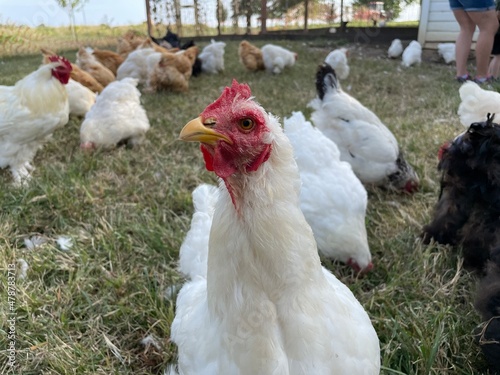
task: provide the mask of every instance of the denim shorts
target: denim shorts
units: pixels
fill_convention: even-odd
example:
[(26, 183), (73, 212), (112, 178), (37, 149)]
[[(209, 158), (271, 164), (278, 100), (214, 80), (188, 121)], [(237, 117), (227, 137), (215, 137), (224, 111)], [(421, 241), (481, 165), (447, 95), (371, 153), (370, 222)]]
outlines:
[(451, 10), (462, 10), (470, 12), (479, 12), (483, 11), (494, 10), (496, 6), (494, 0), (449, 0)]

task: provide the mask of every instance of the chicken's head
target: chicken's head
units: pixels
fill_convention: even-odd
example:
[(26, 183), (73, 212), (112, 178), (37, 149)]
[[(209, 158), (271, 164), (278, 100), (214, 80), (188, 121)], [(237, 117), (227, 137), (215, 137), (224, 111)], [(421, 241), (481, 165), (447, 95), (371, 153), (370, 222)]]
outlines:
[(63, 84), (67, 84), (69, 80), (72, 69), (71, 63), (65, 58), (57, 55), (53, 55), (48, 58), (50, 62), (55, 63), (60, 63), (52, 68), (52, 76), (57, 79)]
[(219, 98), (205, 109), (199, 117), (189, 122), (182, 130), (180, 134), (180, 139), (186, 141), (194, 141), (201, 142), (201, 148), (207, 170), (213, 171), (221, 178), (225, 180), (230, 176), (237, 173), (249, 173), (255, 171), (269, 158), (271, 151), (271, 137), (267, 137), (270, 131), (266, 124), (268, 116), (262, 107), (252, 100), (250, 87), (233, 80), (232, 87), (226, 87)]

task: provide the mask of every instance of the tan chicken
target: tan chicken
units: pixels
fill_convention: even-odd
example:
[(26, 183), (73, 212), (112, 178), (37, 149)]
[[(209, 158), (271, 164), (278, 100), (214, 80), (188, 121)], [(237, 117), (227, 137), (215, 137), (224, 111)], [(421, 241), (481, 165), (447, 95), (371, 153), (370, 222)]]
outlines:
[(125, 58), (140, 45), (148, 39), (137, 32), (133, 30), (128, 30), (123, 36), (118, 39), (117, 52), (120, 55)]
[(124, 62), (124, 57), (117, 53), (109, 50), (105, 50), (97, 49), (87, 48), (88, 52), (92, 54), (98, 61), (112, 72), (116, 77), (118, 67)]
[(107, 68), (102, 64), (91, 54), (84, 48), (81, 46), (77, 53), (76, 58), (77, 56), (76, 63), (81, 69), (85, 71), (91, 75), (104, 87), (115, 80), (115, 75)]
[(240, 62), (244, 65), (246, 69), (250, 71), (265, 70), (265, 67), (262, 52), (259, 48), (251, 44), (248, 41), (244, 40), (240, 43), (238, 51), (239, 57)]
[[(90, 90), (95, 93), (99, 93), (103, 91), (103, 86), (91, 75), (85, 71), (79, 68), (76, 64), (70, 63), (72, 68), (71, 73), (71, 79), (78, 82)], [(52, 51), (45, 48), (40, 48), (43, 55), (42, 63), (46, 64), (50, 62), (49, 57), (57, 54)]]
[[(194, 46), (176, 53), (162, 53), (159, 61), (152, 66), (149, 76), (147, 92), (156, 92), (165, 89), (180, 92), (188, 91), (189, 86), (189, 82), (192, 72), (192, 67), (199, 51), (198, 47)], [(150, 56), (148, 59), (155, 61), (155, 56)]]

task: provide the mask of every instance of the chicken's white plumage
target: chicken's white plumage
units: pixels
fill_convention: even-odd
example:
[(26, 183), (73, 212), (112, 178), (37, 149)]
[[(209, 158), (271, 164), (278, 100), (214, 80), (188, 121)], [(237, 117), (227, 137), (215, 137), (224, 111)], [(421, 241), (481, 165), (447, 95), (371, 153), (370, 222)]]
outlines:
[(96, 102), (87, 113), (80, 129), (80, 134), (81, 144), (83, 148), (92, 148), (96, 147), (109, 148), (114, 147), (119, 143), (125, 141), (132, 146), (139, 144), (144, 140), (146, 132), (150, 129), (149, 121), (145, 111), (140, 102), (140, 98), (141, 94), (137, 88), (138, 80), (133, 78), (124, 78), (124, 79), (110, 83), (97, 98)]
[(78, 82), (72, 79), (71, 78), (66, 86), (68, 96), (69, 106), (69, 111), (71, 115), (84, 116), (90, 109), (96, 100), (96, 93), (94, 93), (89, 89)]
[(394, 39), (391, 43), (391, 44), (388, 50), (388, 55), (389, 57), (394, 59), (400, 57), (403, 52), (403, 47), (402, 43), (400, 39)]
[(216, 74), (224, 71), (224, 59), (225, 47), (226, 43), (222, 42), (217, 42), (211, 39), (211, 44), (204, 47), (202, 51), (197, 57), (201, 60), (202, 66), (202, 71), (207, 73)]
[(456, 60), (456, 48), (455, 43), (441, 43), (437, 45), (438, 50), (438, 54), (443, 58), (446, 64), (450, 64)]
[(402, 57), (402, 65), (406, 67), (409, 67), (416, 64), (421, 64), (422, 48), (418, 41), (412, 41), (405, 49), (403, 52)]
[(146, 84), (148, 77), (148, 58), (152, 55), (161, 56), (161, 54), (157, 52), (152, 48), (142, 48), (133, 51), (129, 54), (123, 63), (118, 67), (117, 74), (117, 81), (127, 77), (134, 78), (138, 79), (140, 84)]
[(345, 48), (341, 48), (333, 51), (328, 54), (324, 62), (329, 64), (337, 72), (338, 78), (342, 80), (347, 78), (349, 74), (350, 70), (348, 63), (347, 54), (348, 56), (348, 50)]
[(304, 115), (300, 112), (294, 112), (291, 117), (284, 120), (284, 130), (293, 146), (295, 159), (299, 168), (302, 185), (300, 196), (300, 205), (306, 219), (313, 231), (317, 242), (319, 251), (324, 255), (350, 265), (358, 271), (367, 271), (372, 268), (371, 257), (366, 233), (365, 218), (367, 203), (367, 194), (364, 187), (353, 171), (349, 163), (340, 160), (340, 153), (336, 145), (319, 130), (314, 128), (310, 122), (306, 121)]
[(279, 74), (287, 67), (292, 67), (295, 63), (297, 56), (297, 54), (286, 49), (280, 46), (271, 44), (265, 44), (261, 49), (265, 68), (267, 72), (275, 74)]
[(482, 89), (478, 84), (472, 81), (470, 81), (461, 85), (459, 92), (461, 100), (457, 113), (459, 115), (461, 123), (468, 129), (472, 123), (485, 121), (488, 114), (494, 114), (499, 113), (500, 103), (500, 93), (494, 91)]
[[(251, 111), (265, 121), (265, 131), (262, 136), (263, 145), (269, 145), (271, 152), (257, 169), (245, 172), (239, 168), (237, 173), (224, 178), (224, 183), (220, 185), (209, 240), (207, 277), (198, 277), (185, 283), (178, 296), (175, 317), (171, 329), (171, 339), (178, 345), (179, 373), (186, 375), (240, 375), (273, 374), (287, 375), (378, 374), (380, 370), (380, 352), (378, 338), (367, 314), (349, 289), (321, 266), (313, 234), (299, 207), (300, 179), (292, 148), (277, 119), (266, 112), (253, 101), (236, 96), (235, 102), (229, 103), (230, 108)], [(181, 138), (193, 141), (200, 133), (183, 131)], [(215, 126), (207, 132), (217, 131), (220, 122), (215, 122)]]
[(197, 275), (206, 278), (209, 235), (216, 202), (218, 198), (218, 188), (214, 186), (206, 184), (201, 184), (192, 193), (194, 211), (189, 230), (181, 246), (180, 251), (179, 270), (191, 279), (195, 279)]
[(373, 112), (364, 106), (359, 101), (342, 90), (333, 70), (327, 63), (318, 69), (317, 78), (318, 96), (309, 103), (309, 107), (314, 108), (311, 117), (313, 124), (338, 146), (341, 156), (341, 160), (348, 162), (356, 175), (363, 183), (379, 185), (398, 190), (414, 191), (418, 185), (418, 178), (412, 167), (407, 163), (399, 149), (398, 142), (392, 133)]
[(36, 153), (51, 136), (56, 129), (65, 125), (69, 118), (69, 107), (68, 96), (64, 85), (52, 76), (52, 69), (60, 63), (49, 63), (42, 66), (38, 69), (17, 82), (14, 86), (0, 86), (0, 146), (0, 168), (10, 167), (16, 185), (31, 178), (30, 172), (33, 168), (30, 164)]

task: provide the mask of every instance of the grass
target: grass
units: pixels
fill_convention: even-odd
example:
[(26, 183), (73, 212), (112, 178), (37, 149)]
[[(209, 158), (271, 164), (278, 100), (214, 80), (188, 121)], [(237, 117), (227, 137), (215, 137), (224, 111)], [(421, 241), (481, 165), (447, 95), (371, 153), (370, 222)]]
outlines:
[[(0, 318), (4, 323), (10, 316), (6, 303), (8, 266), (14, 264), (19, 275), (22, 258), (29, 264), (26, 278), (16, 280), (15, 312), (16, 316), (16, 366), (12, 368), (7, 365), (7, 323), (0, 327), (0, 374), (161, 374), (167, 363), (175, 360), (175, 348), (169, 341), (169, 327), (174, 315), (174, 298), (172, 294), (182, 280), (176, 269), (179, 248), (189, 226), (192, 212), (191, 191), (201, 182), (215, 183), (215, 177), (205, 170), (198, 147), (175, 140), (182, 126), (201, 112), (233, 78), (249, 83), (257, 100), (269, 111), (281, 117), (298, 110), (310, 115), (307, 104), (315, 95), (314, 77), (316, 68), (330, 50), (338, 46), (324, 39), (305, 42), (281, 40), (277, 43), (298, 52), (299, 58), (295, 67), (278, 76), (245, 72), (237, 58), (237, 42), (226, 42), (226, 70), (222, 75), (192, 78), (189, 92), (183, 94), (165, 93), (141, 96), (152, 126), (145, 144), (134, 150), (121, 149), (84, 155), (78, 149), (81, 119), (72, 118), (67, 126), (55, 133), (52, 141), (36, 154), (34, 178), (26, 188), (13, 188), (9, 172), (0, 170), (0, 301)], [(411, 197), (369, 188), (367, 227), (375, 269), (364, 278), (358, 278), (345, 266), (324, 260), (325, 265), (349, 286), (368, 312), (380, 337), (383, 374), (481, 374), (486, 367), (479, 349), (474, 343), (472, 333), (480, 318), (472, 307), (476, 278), (462, 269), (460, 258), (449, 248), (434, 244), (425, 247), (417, 240), (423, 224), (428, 223), (438, 194), (437, 152), (440, 145), (463, 130), (456, 114), (459, 98), (453, 68), (428, 59), (417, 67), (402, 69), (399, 62), (384, 58), (387, 46), (353, 45), (350, 59), (351, 73), (342, 86), (380, 116), (396, 136), (410, 163), (415, 166), (422, 183), (420, 191)], [(11, 85), (38, 66), (42, 57), (38, 55), (2, 57), (0, 84)], [(30, 251), (23, 240), (36, 235), (47, 237), (48, 242)], [(54, 241), (59, 234), (71, 237), (75, 246), (63, 252)], [(150, 335), (156, 339), (157, 345), (144, 346), (140, 340)], [(73, 61), (74, 49), (63, 52)]]

